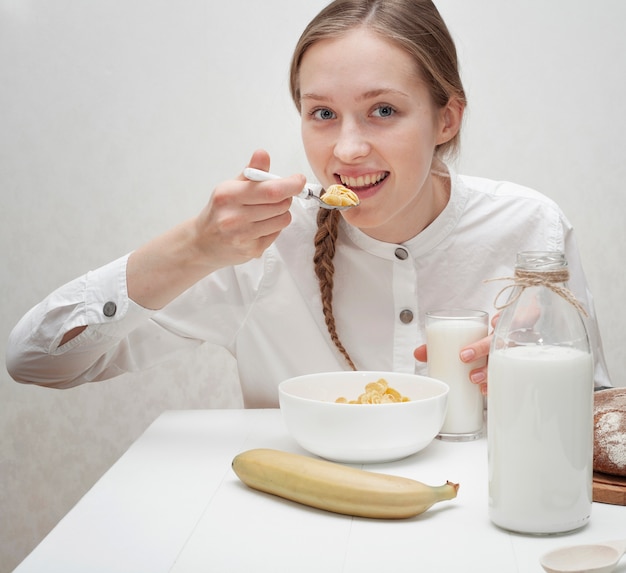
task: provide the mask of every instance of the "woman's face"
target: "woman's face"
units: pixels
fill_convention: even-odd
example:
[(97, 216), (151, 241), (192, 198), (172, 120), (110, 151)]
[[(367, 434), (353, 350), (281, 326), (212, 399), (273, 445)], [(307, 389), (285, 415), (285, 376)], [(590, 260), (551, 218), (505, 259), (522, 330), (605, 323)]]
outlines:
[(434, 220), (447, 203), (448, 193), (441, 181), (430, 174), (435, 146), (448, 140), (454, 135), (447, 109), (436, 109), (412, 58), (396, 45), (365, 29), (358, 28), (339, 38), (319, 41), (306, 52), (301, 62), (300, 79), (302, 135), (307, 157), (316, 176), (325, 187), (335, 183), (342, 183), (357, 193), (361, 202), (359, 207), (341, 212), (346, 220), (376, 239), (396, 243), (405, 241), (414, 236)]

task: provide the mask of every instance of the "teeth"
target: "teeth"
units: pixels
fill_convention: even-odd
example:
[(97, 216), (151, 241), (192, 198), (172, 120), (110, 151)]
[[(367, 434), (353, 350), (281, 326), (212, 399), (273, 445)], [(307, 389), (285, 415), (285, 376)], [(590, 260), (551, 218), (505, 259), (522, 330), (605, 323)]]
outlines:
[(386, 173), (382, 172), (377, 174), (368, 174), (364, 176), (360, 176), (356, 178), (340, 175), (340, 179), (342, 184), (350, 188), (359, 188), (373, 185), (378, 183), (386, 177)]

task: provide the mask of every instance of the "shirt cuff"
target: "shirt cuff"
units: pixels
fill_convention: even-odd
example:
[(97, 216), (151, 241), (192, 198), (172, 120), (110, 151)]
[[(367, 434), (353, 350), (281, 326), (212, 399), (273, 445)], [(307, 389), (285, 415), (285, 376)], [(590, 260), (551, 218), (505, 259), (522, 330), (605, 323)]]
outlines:
[[(52, 344), (50, 349), (57, 349), (52, 353), (61, 354), (80, 344), (86, 339), (121, 339), (152, 316), (157, 311), (147, 309), (139, 305), (130, 299), (128, 295), (126, 279), (126, 270), (129, 254), (122, 257), (86, 274), (82, 277), (83, 287), (82, 304), (77, 304), (65, 321), (62, 330)], [(64, 333), (79, 326), (88, 326), (85, 331), (59, 348), (60, 341)]]

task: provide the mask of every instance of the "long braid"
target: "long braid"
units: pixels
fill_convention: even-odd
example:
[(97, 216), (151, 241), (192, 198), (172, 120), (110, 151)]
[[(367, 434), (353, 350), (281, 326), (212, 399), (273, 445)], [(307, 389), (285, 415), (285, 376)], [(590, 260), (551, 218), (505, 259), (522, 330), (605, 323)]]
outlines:
[(352, 369), (356, 371), (357, 369), (345, 348), (339, 339), (337, 332), (333, 309), (334, 264), (333, 260), (336, 250), (336, 245), (340, 216), (338, 211), (320, 208), (317, 217), (318, 230), (314, 238), (315, 252), (313, 260), (315, 272), (318, 278), (325, 322), (332, 341), (345, 358)]

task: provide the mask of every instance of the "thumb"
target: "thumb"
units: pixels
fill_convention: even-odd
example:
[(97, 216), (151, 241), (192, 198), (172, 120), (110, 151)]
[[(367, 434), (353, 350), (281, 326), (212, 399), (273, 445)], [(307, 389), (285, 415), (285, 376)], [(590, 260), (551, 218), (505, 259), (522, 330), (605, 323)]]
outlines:
[[(261, 149), (254, 151), (247, 166), (264, 171), (269, 171), (270, 165), (270, 157), (267, 151)], [(243, 178), (243, 174), (241, 177)]]

